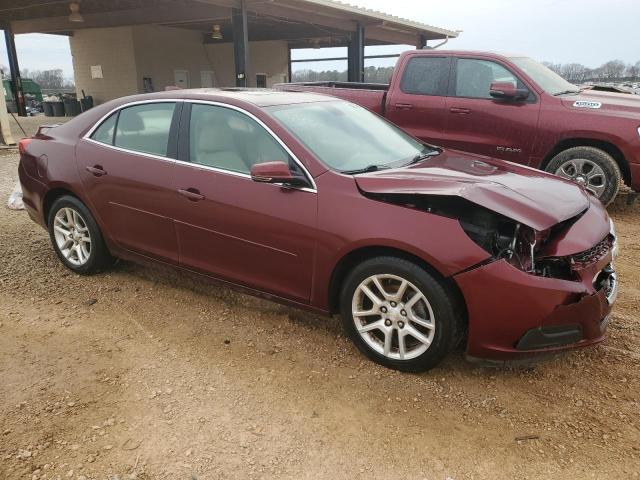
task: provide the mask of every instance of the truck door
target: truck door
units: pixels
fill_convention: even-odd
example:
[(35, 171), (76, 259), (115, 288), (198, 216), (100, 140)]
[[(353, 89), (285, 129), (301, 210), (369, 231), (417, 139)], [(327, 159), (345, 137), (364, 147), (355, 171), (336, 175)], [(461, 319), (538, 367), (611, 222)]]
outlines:
[[(528, 165), (536, 137), (540, 105), (538, 96), (509, 69), (496, 61), (477, 58), (458, 58), (453, 60), (452, 71), (446, 103), (446, 121), (444, 146)], [(514, 100), (494, 99), (489, 95), (490, 85), (494, 82), (513, 82), (517, 87), (530, 90), (529, 97), (525, 100)]]
[(408, 55), (402, 65), (397, 65), (398, 71), (402, 72), (399, 81), (390, 88), (387, 100), (386, 117), (409, 133), (420, 139), (437, 145), (441, 144), (444, 136), (446, 115), (446, 103), (445, 96), (447, 92), (451, 58), (446, 56)]

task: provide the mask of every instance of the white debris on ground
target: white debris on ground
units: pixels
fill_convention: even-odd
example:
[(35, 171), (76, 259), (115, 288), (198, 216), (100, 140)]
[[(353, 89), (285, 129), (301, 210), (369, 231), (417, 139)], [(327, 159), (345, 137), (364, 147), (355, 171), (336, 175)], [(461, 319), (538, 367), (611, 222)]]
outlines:
[(14, 210), (24, 210), (24, 204), (22, 198), (22, 192), (21, 187), (19, 182), (17, 182), (12, 192), (9, 197), (7, 205), (9, 209)]

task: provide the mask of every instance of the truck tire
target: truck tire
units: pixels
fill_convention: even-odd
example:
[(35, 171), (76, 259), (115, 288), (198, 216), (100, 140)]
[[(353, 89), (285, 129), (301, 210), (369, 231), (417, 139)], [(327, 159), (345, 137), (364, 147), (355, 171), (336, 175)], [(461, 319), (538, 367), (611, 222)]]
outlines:
[(425, 371), (438, 365), (445, 356), (460, 343), (466, 324), (464, 314), (460, 302), (447, 286), (417, 264), (401, 258), (383, 256), (369, 259), (356, 266), (349, 274), (343, 283), (340, 304), (342, 321), (346, 332), (361, 352), (374, 361), (388, 368), (409, 372)]
[(605, 205), (610, 204), (618, 193), (622, 179), (622, 175), (619, 166), (612, 156), (603, 150), (593, 147), (582, 146), (570, 148), (559, 153), (549, 162), (545, 169), (546, 171), (576, 182), (582, 185), (597, 197)]

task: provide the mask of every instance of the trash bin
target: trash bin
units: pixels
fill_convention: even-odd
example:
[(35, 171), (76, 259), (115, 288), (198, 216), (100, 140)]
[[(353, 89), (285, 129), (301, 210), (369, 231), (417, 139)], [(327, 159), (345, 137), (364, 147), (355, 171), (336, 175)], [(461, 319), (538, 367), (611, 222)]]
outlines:
[(93, 108), (94, 105), (92, 96), (86, 96), (80, 100), (81, 104), (81, 111), (83, 112), (89, 109)]
[(52, 102), (43, 102), (44, 115), (48, 117), (52, 117), (53, 115), (53, 107)]
[(77, 116), (80, 112), (80, 103), (77, 99), (73, 98), (68, 98), (64, 100), (64, 112), (65, 116), (70, 117)]
[(57, 117), (61, 117), (65, 116), (65, 112), (64, 103), (61, 101), (54, 101), (56, 102), (51, 102), (51, 103), (53, 110), (53, 116)]

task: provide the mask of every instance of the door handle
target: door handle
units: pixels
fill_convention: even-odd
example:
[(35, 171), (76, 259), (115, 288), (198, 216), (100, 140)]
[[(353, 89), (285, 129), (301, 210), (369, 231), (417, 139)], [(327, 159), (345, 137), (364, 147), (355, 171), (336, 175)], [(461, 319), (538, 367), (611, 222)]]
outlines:
[(178, 193), (186, 198), (191, 201), (199, 201), (205, 199), (205, 196), (200, 193), (197, 189), (193, 188), (188, 188), (190, 189), (180, 189), (179, 188)]
[(402, 103), (396, 103), (395, 106), (397, 110), (409, 110), (413, 109), (413, 105), (412, 104)]
[(88, 172), (97, 177), (103, 176), (107, 174), (107, 173), (103, 168), (103, 167), (99, 165), (94, 165), (96, 166), (87, 166), (86, 169)]
[(471, 110), (467, 108), (453, 107), (451, 107), (450, 110), (451, 113), (456, 114), (463, 115), (467, 115), (471, 113)]

